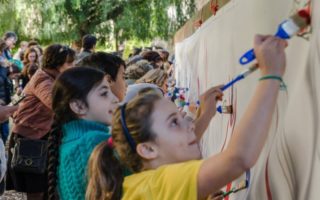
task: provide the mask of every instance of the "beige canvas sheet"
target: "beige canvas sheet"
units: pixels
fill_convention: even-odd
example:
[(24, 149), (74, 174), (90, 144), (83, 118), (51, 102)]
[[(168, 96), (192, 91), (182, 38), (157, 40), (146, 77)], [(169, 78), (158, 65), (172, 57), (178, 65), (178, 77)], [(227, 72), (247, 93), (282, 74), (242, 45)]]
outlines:
[[(250, 188), (232, 195), (228, 199), (250, 199), (254, 200), (275, 199), (285, 200), (289, 199), (312, 200), (320, 199), (320, 120), (319, 116), (320, 102), (320, 1), (314, 0), (312, 4), (312, 32), (309, 41), (297, 36), (289, 40), (289, 46), (286, 51), (287, 55), (287, 72), (284, 77), (288, 87), (287, 92), (281, 92), (277, 105), (277, 109), (274, 115), (273, 122), (267, 142), (257, 163), (250, 171)], [(205, 22), (195, 34), (176, 45), (176, 76), (178, 87), (189, 87), (190, 91), (187, 95), (189, 101), (196, 101), (198, 95), (210, 87), (218, 84), (225, 83), (244, 69), (238, 62), (239, 57), (253, 45), (253, 38), (256, 33), (273, 34), (279, 23), (290, 16), (294, 10), (307, 1), (280, 0), (232, 0), (214, 16)], [(240, 82), (231, 89), (225, 91), (224, 104), (232, 104), (235, 112), (231, 115), (227, 114), (222, 115), (218, 113), (211, 123), (202, 141), (202, 149), (205, 157), (220, 152), (225, 149), (230, 138), (235, 124), (239, 121), (245, 109), (249, 107), (248, 103), (260, 74), (256, 72)], [(228, 186), (233, 188), (239, 181), (244, 180), (246, 176), (244, 175)]]

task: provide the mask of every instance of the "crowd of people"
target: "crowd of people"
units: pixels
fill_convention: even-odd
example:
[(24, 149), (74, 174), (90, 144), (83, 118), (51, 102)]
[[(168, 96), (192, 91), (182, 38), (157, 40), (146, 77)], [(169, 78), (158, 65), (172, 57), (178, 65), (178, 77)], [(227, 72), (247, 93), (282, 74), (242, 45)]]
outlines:
[(6, 32), (0, 41), (0, 90), (1, 154), (1, 183), (3, 190), (13, 190), (26, 193), (28, 200), (58, 199), (71, 200), (163, 199), (221, 199), (225, 196), (219, 190), (254, 165), (258, 158), (268, 133), (282, 77), (285, 71), (285, 52), (286, 42), (272, 36), (256, 35), (254, 48), (262, 77), (251, 100), (250, 106), (236, 127), (227, 149), (221, 153), (205, 159), (201, 157), (199, 142), (215, 114), (217, 102), (222, 100), (223, 96), (220, 85), (210, 88), (198, 97), (199, 103), (195, 109), (189, 110), (192, 115), (179, 108), (171, 91), (177, 89), (174, 84), (174, 60), (169, 61), (170, 53), (164, 49), (147, 49), (135, 48), (127, 61), (114, 54), (95, 50), (97, 39), (94, 35), (85, 35), (82, 39), (82, 50), (78, 53), (70, 47), (59, 44), (52, 44), (43, 49), (37, 41), (21, 41), (18, 51), (12, 57), (12, 50), (19, 37), (13, 32)]

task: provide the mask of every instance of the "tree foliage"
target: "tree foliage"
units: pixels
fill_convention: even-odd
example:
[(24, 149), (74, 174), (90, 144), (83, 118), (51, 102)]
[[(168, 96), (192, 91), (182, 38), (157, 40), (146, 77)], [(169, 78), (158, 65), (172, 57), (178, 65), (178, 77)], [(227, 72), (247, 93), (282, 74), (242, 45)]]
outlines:
[[(77, 41), (84, 35), (88, 33), (92, 33), (98, 36), (99, 40), (107, 42), (114, 40), (120, 43), (123, 41), (131, 39), (148, 40), (157, 37), (164, 39), (172, 37), (175, 31), (185, 23), (185, 21), (191, 17), (195, 10), (195, 0), (27, 0), (11, 0), (15, 6), (15, 10), (10, 10), (11, 14), (5, 13), (0, 10), (0, 17), (7, 15), (15, 19), (9, 19), (20, 27), (11, 27), (27, 37), (36, 38), (42, 41), (53, 42), (66, 42)], [(9, 25), (3, 26), (3, 20), (1, 26), (7, 28)]]

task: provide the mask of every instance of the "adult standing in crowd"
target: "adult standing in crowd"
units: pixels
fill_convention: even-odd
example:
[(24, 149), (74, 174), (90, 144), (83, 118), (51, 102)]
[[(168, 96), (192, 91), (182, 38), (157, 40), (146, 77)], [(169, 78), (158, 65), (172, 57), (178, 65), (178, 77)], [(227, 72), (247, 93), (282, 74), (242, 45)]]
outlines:
[(6, 59), (11, 60), (12, 58), (11, 51), (12, 47), (13, 49), (17, 40), (18, 39), (16, 34), (13, 32), (9, 31), (4, 34), (3, 39), (5, 42), (7, 46), (6, 47), (3, 53), (3, 55), (4, 55)]
[(13, 57), (14, 59), (22, 61), (24, 57), (24, 54), (28, 47), (28, 42), (26, 41), (21, 41), (20, 44), (20, 46), (18, 50), (14, 55)]
[[(6, 173), (7, 167), (7, 160), (5, 151), (5, 147), (3, 142), (0, 138), (0, 195), (3, 194), (5, 187), (5, 183), (4, 178)], [(18, 106), (1, 106), (0, 104), (0, 123), (3, 122), (7, 121), (10, 115), (11, 116), (18, 108)]]
[(94, 36), (90, 34), (86, 34), (88, 35), (83, 36), (82, 41), (82, 49), (80, 53), (79, 55), (78, 53), (76, 60), (77, 63), (81, 62), (82, 59), (88, 56), (94, 52), (95, 51), (96, 41), (97, 43), (97, 38)]
[[(11, 149), (19, 138), (24, 138), (36, 140), (38, 139), (47, 140), (47, 136), (53, 123), (53, 118), (54, 114), (52, 110), (52, 90), (55, 79), (61, 73), (74, 65), (75, 52), (67, 46), (63, 46), (59, 44), (55, 44), (49, 46), (44, 52), (42, 68), (36, 71), (34, 75), (23, 91), (26, 97), (20, 104), (18, 110), (14, 116), (14, 123), (12, 131), (13, 136), (10, 140), (9, 148)], [(16, 171), (9, 167), (10, 176), (7, 182), (7, 189), (14, 189), (19, 192), (26, 192), (28, 200), (32, 199), (33, 200), (44, 199), (44, 194), (47, 190), (47, 180), (46, 173), (40, 174), (21, 172)], [(11, 156), (13, 155), (9, 155), (9, 164)]]
[[(5, 53), (4, 53), (7, 48), (7, 45), (5, 41), (0, 39), (0, 105), (6, 105), (10, 103), (11, 101), (12, 84), (10, 79), (9, 76), (9, 71), (10, 63), (6, 57), (5, 58)], [(5, 143), (9, 134), (9, 124), (7, 120), (6, 120), (2, 122), (1, 122), (0, 126), (1, 138), (3, 141)]]
[(43, 50), (38, 42), (34, 40), (33, 40), (29, 42), (28, 45), (28, 49), (31, 49), (32, 48), (36, 50), (38, 59), (37, 58), (39, 65), (41, 65), (43, 53)]
[[(24, 65), (21, 73), (17, 79), (18, 86), (18, 90), (20, 90), (24, 88), (31, 78), (28, 73), (29, 70), (30, 72), (30, 69), (35, 71), (36, 70), (39, 68), (39, 63), (37, 50), (34, 48), (28, 48), (25, 53), (24, 57), (23, 64)], [(31, 75), (33, 75), (32, 73)]]

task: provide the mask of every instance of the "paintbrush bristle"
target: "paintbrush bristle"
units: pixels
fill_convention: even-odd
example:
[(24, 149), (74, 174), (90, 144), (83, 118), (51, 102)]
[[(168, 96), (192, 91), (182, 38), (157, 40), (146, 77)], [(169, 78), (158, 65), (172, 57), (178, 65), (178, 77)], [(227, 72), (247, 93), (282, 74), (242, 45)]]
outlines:
[(305, 28), (309, 25), (310, 25), (311, 21), (311, 17), (309, 13), (306, 9), (303, 9), (299, 11), (295, 14), (290, 17), (293, 21), (300, 29), (304, 29)]
[(232, 105), (228, 105), (230, 106), (222, 106), (222, 113), (226, 113), (231, 114), (233, 113), (233, 109)]

